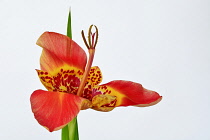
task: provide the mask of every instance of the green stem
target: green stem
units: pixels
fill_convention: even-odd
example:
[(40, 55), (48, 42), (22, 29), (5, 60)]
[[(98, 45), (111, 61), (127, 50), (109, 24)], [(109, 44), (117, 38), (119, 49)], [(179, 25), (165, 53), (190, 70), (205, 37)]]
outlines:
[(75, 117), (71, 122), (62, 129), (62, 140), (79, 140), (78, 130), (77, 117)]

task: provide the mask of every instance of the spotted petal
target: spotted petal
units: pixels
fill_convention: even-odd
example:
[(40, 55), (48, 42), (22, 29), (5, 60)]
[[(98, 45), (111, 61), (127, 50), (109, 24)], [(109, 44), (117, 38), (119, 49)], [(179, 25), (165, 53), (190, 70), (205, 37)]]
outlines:
[(41, 66), (42, 70), (49, 71), (54, 68), (49, 67), (49, 62), (50, 64), (50, 65), (54, 64), (58, 66), (63, 64), (64, 63), (70, 66), (72, 66), (82, 70), (86, 69), (85, 68), (86, 63), (87, 59), (86, 55), (83, 49), (76, 43), (68, 37), (64, 35), (52, 32), (44, 32), (40, 37), (37, 42), (37, 45), (41, 46), (44, 49), (42, 53), (41, 60)]
[(91, 67), (87, 80), (87, 85), (95, 86), (96, 85), (100, 84), (102, 81), (102, 73), (99, 67), (97, 66), (93, 66), (95, 67)]
[(137, 106), (144, 107), (153, 105), (159, 102), (161, 99), (162, 98), (157, 92), (145, 89), (146, 88), (143, 88), (141, 84), (129, 81), (117, 80), (116, 81), (112, 81), (106, 84), (102, 85), (97, 88), (97, 90), (102, 92), (103, 94), (108, 95), (115, 97), (116, 97), (115, 107), (120, 106), (128, 106), (132, 105), (133, 106)]
[(31, 102), (31, 107), (33, 112), (36, 119), (39, 123), (41, 125), (48, 129), (50, 132), (58, 130), (62, 128), (72, 120), (79, 112), (81, 108), (83, 103), (86, 99), (80, 97), (75, 95), (66, 93), (58, 92), (45, 91), (41, 90), (37, 90), (32, 93), (30, 100)]

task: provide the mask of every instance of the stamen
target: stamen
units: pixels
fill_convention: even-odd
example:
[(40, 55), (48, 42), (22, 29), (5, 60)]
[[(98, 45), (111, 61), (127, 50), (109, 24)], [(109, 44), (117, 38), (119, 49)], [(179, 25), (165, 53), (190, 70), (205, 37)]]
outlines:
[(82, 32), (81, 32), (83, 40), (87, 48), (89, 49), (89, 46), (86, 40), (83, 29)]
[(98, 41), (98, 30), (97, 26), (95, 26), (96, 32), (95, 31), (96, 37), (96, 38), (93, 48), (95, 48)]
[(91, 29), (92, 31), (92, 26), (94, 25), (92, 25), (89, 27), (88, 36), (89, 47), (92, 48), (91, 38), (92, 34)]
[(92, 46), (94, 46), (94, 41), (95, 33), (92, 34), (91, 32), (92, 38)]
[[(81, 33), (82, 35), (82, 39), (83, 37), (84, 42), (88, 49), (89, 55), (88, 63), (87, 63), (85, 71), (83, 75), (83, 77), (81, 81), (80, 85), (78, 89), (77, 95), (80, 96), (82, 96), (84, 88), (85, 85), (90, 71), (94, 57), (95, 52), (95, 48), (98, 40), (98, 30), (96, 26), (94, 26), (96, 30), (96, 32), (94, 33), (91, 32), (93, 25), (91, 25), (89, 29), (88, 36), (88, 44), (86, 39), (85, 37), (83, 29)], [(96, 36), (96, 41), (95, 39)]]
[[(87, 48), (89, 49), (93, 48), (91, 49), (95, 49), (98, 39), (98, 28), (96, 27), (98, 26), (92, 25), (89, 27), (88, 36), (88, 43), (87, 41), (84, 34), (84, 33), (83, 29), (82, 32), (81, 32), (83, 40)], [(95, 33), (92, 33), (92, 27), (94, 26), (96, 31)], [(95, 38), (96, 36), (96, 40)]]

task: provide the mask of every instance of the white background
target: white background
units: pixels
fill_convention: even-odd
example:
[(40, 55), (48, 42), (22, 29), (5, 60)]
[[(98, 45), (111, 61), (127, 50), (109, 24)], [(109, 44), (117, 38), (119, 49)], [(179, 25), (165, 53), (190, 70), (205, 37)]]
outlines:
[(34, 69), (39, 69), (39, 59), (42, 49), (35, 44), (39, 36), (45, 31), (52, 31), (66, 34), (66, 25), (69, 8), (71, 5), (72, 16), (73, 39), (85, 49), (80, 33), (83, 28), (86, 32), (90, 24), (94, 24), (98, 26), (100, 34), (94, 64), (100, 67), (103, 73), (104, 78), (103, 83), (119, 79), (130, 80), (141, 83), (145, 87), (156, 91), (163, 96), (163, 100), (158, 104), (154, 106), (145, 108), (127, 107), (117, 108), (111, 112), (105, 113), (92, 110), (81, 111), (78, 117), (80, 138), (82, 140), (198, 140), (210, 140), (210, 100), (210, 62), (210, 1), (208, 0), (90, 0), (12, 0), (0, 0), (0, 92), (0, 140), (60, 140), (60, 131), (51, 133), (38, 124), (31, 111), (29, 99), (32, 92), (37, 89), (44, 89), (39, 80)]

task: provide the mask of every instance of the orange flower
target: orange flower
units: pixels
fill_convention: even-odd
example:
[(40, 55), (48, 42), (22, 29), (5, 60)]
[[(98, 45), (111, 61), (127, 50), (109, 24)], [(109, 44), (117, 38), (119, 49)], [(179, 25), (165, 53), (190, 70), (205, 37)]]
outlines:
[[(94, 55), (96, 42), (94, 43), (94, 34), (91, 33), (92, 41), (88, 42), (93, 46), (88, 47), (90, 55), (87, 66), (86, 67), (87, 59), (86, 53), (80, 46), (68, 37), (64, 35), (52, 32), (45, 32), (40, 37), (36, 43), (43, 48), (40, 60), (41, 70), (37, 70), (38, 75), (42, 83), (48, 91), (41, 90), (37, 90), (33, 92), (30, 99), (32, 110), (37, 121), (51, 132), (62, 128), (70, 122), (75, 117), (76, 117), (80, 110), (91, 108), (98, 111), (110, 111), (119, 106), (135, 106), (142, 107), (154, 105), (160, 101), (162, 97), (156, 92), (143, 88), (141, 84), (129, 81), (117, 80), (104, 84), (100, 85), (102, 78), (102, 74), (98, 66), (91, 67), (92, 61)], [(85, 42), (87, 46), (86, 39)]]

